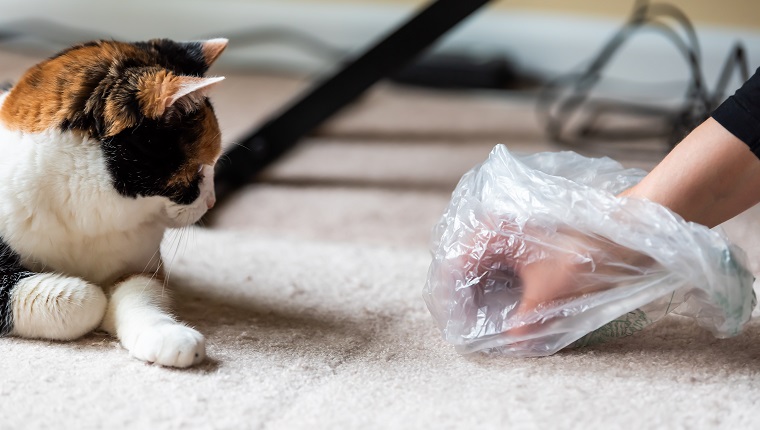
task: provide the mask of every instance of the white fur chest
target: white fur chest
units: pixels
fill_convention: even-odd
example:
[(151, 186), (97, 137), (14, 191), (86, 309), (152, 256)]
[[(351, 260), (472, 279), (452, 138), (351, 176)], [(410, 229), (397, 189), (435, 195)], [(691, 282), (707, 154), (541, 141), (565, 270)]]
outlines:
[(156, 269), (160, 259), (159, 248), (166, 225), (164, 217), (166, 203), (159, 197), (126, 198), (114, 190), (99, 143), (70, 132), (47, 131), (42, 133), (24, 133), (6, 130), (0, 123), (0, 237), (21, 255), (25, 266), (36, 271), (58, 272), (81, 277), (93, 283), (106, 283), (126, 274)]

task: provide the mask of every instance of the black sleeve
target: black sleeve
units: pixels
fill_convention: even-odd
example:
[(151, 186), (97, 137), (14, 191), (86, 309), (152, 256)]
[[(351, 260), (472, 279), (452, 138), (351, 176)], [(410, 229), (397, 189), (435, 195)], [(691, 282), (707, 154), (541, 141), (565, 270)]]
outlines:
[(732, 96), (725, 101), (712, 113), (712, 117), (735, 136), (747, 144), (753, 153), (760, 158), (760, 67), (754, 75)]

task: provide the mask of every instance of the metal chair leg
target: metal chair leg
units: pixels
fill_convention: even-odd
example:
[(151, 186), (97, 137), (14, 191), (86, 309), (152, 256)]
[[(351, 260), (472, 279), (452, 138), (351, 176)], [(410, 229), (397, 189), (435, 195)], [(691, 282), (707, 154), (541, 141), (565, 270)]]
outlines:
[(222, 199), (252, 179), (267, 166), (296, 145), (300, 138), (312, 131), (335, 113), (358, 97), (373, 84), (397, 71), (421, 53), (442, 35), (491, 0), (436, 0), (340, 70), (309, 90), (230, 150), (218, 165), (215, 178), (217, 198)]

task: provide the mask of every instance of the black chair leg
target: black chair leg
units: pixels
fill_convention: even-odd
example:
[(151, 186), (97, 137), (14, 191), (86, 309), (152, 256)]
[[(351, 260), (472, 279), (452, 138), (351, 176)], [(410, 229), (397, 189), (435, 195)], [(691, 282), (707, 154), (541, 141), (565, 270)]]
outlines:
[(297, 142), (342, 108), (354, 100), (376, 82), (398, 71), (427, 48), (442, 35), (491, 0), (436, 0), (369, 49), (363, 54), (330, 77), (317, 84), (230, 150), (218, 165), (215, 178), (217, 198), (221, 199), (251, 180), (268, 165), (292, 148)]

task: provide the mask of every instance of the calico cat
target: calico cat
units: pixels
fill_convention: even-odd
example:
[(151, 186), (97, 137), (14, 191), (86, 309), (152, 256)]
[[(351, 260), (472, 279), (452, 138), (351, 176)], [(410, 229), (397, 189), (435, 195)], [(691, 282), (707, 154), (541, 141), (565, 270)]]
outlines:
[(180, 43), (164, 39), (137, 43), (98, 41), (72, 47), (29, 69), (14, 87), (0, 96), (0, 335), (61, 340), (75, 339), (99, 327), (116, 336), (133, 357), (167, 366), (185, 367), (201, 362), (205, 356), (205, 340), (199, 332), (176, 321), (166, 310), (166, 292), (163, 283), (159, 248), (165, 229), (193, 224), (214, 204), (213, 167), (221, 153), (220, 129), (206, 91), (224, 78), (203, 76), (226, 47), (227, 39)]

